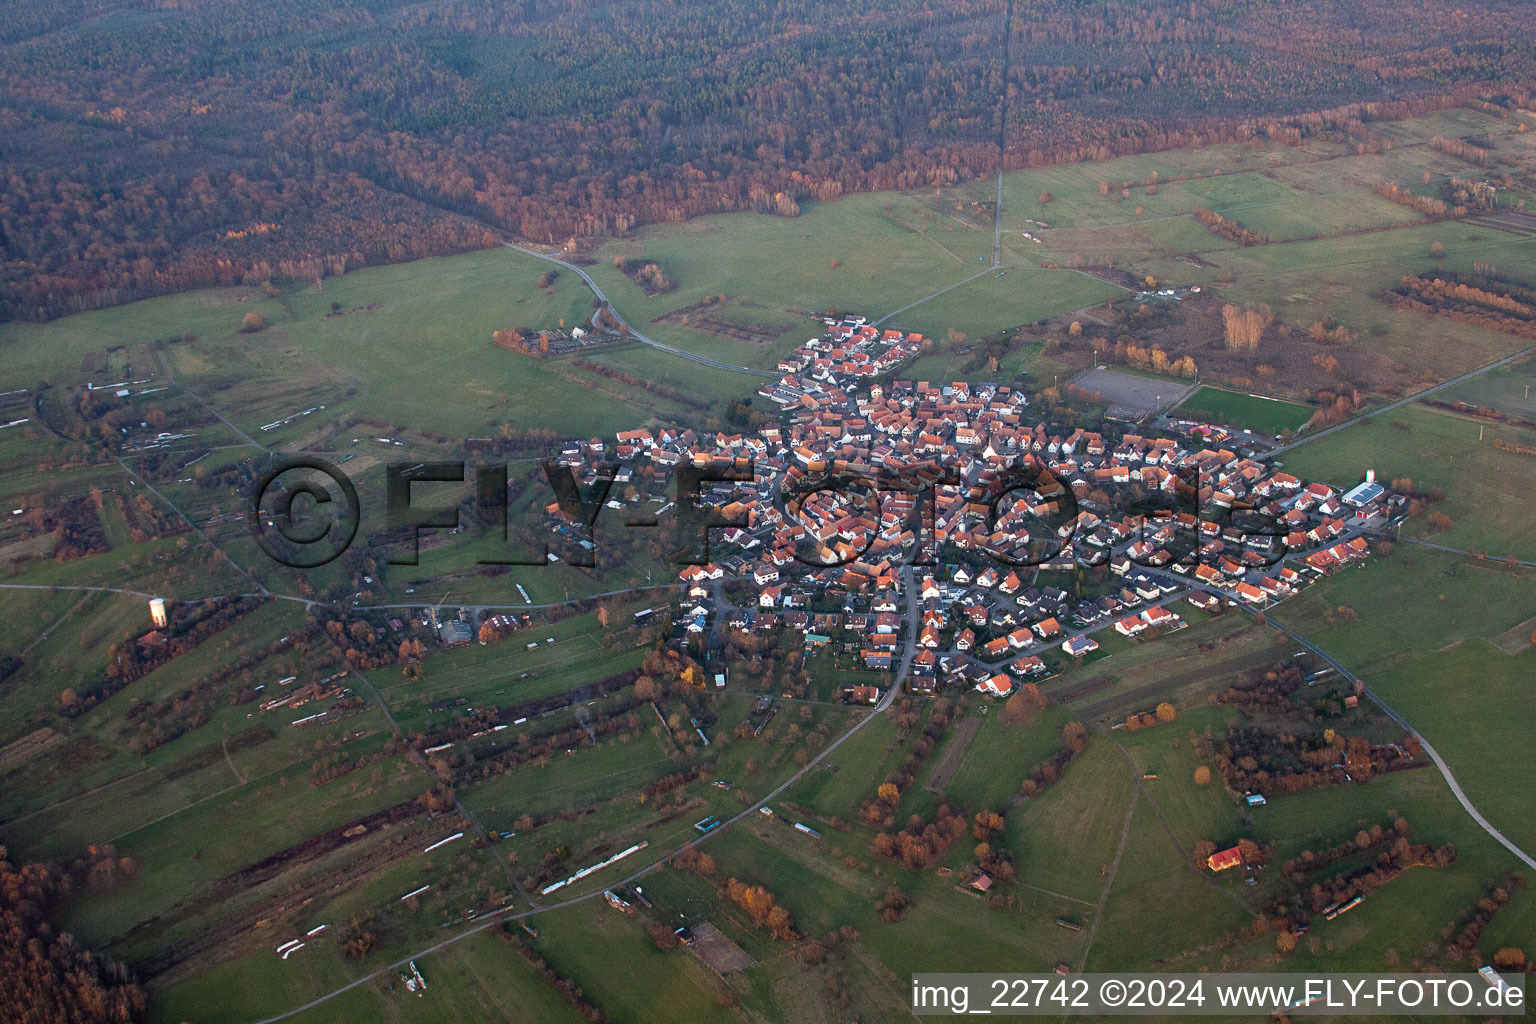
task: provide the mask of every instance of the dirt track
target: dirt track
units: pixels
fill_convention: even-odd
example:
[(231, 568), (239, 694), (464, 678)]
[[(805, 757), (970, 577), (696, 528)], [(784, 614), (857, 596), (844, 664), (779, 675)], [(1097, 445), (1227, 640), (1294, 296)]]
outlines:
[(968, 715), (954, 727), (954, 734), (945, 748), (944, 752), (924, 788), (931, 792), (943, 793), (961, 765), (981, 724), (980, 716)]

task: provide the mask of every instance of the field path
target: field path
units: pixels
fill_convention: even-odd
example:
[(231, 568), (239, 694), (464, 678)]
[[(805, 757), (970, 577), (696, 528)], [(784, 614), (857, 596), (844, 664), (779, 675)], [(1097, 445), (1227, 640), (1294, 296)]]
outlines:
[[(695, 353), (659, 342), (639, 332), (630, 324), (629, 336), (653, 348), (713, 367), (777, 380), (781, 374), (714, 360)], [(556, 264), (572, 271), (580, 277), (608, 311), (623, 323), (629, 324), (596, 282), (583, 268), (547, 253), (510, 242), (504, 241), (503, 246)]]
[(901, 313), (913, 308), (994, 271), (1000, 269), (995, 265), (973, 274), (888, 313), (872, 322), (872, 326), (878, 327)]
[[(1079, 975), (1084, 970), (1095, 939), (1096, 933), (1115, 880), (1122, 857), (1129, 839), (1136, 807), (1142, 795), (1139, 782), (1127, 809), (1118, 846), (1102, 891), (1095, 908), (1093, 918), (1077, 968)], [(1134, 761), (1130, 766), (1135, 770)], [(1126, 753), (1127, 761), (1131, 756)]]
[(17, 653), (17, 657), (24, 658), (36, 647), (45, 640), (61, 625), (73, 615), (91, 597), (91, 593), (87, 592), (67, 611), (44, 630), (25, 647)]
[[(1439, 544), (1413, 537), (1397, 537), (1396, 539), (1402, 542), (1410, 543), (1443, 552), (1472, 557), (1478, 557), (1474, 553), (1466, 549), (1461, 549)], [(1514, 559), (1519, 564), (1526, 567), (1536, 567), (1536, 561)]]
[(1365, 695), (1383, 709), (1387, 715), (1417, 741), (1436, 766), (1457, 799), (1477, 824), (1529, 868), (1536, 870), (1536, 859), (1498, 831), (1478, 810), (1464, 792), (1447, 764), (1431, 744), (1397, 712), (1344, 666), (1301, 634), (1270, 617), (1267, 622), (1323, 659), (1347, 680), (1361, 685)]
[(177, 381), (169, 372), (165, 365), (160, 349), (156, 347), (152, 352), (157, 372), (164, 380), (191, 398), (233, 431), (249, 445), (271, 452), (271, 448), (258, 442), (237, 425), (228, 419), (213, 406), (198, 394)]
[[(878, 715), (889, 709), (909, 672), (916, 649), (916, 630), (919, 617), (916, 613), (916, 589), (911, 566), (902, 570), (908, 608), (905, 648), (900, 669), (886, 695), (875, 709), (862, 717), (806, 764), (764, 797), (704, 835), (685, 843), (672, 853), (608, 887), (613, 888), (633, 883), (678, 853), (703, 843), (753, 814), (796, 782)], [(582, 903), (601, 895), (598, 890), (590, 893), (515, 913), (492, 914), (480, 923), (396, 962), (356, 979), (303, 1005), (262, 1020), (257, 1024), (270, 1024), (297, 1015), (408, 964), (411, 960), (423, 957), (507, 921), (516, 920)]]
[(1391, 411), (1440, 391), (1475, 378), (1487, 372), (1510, 364), (1536, 353), (1536, 345), (1520, 351), (1451, 379), (1432, 386), (1346, 421), (1305, 436), (1274, 448), (1268, 455), (1272, 458), (1290, 450)]
[[(380, 694), (370, 679), (356, 668), (350, 660), (344, 660), (345, 666), (367, 691), (382, 713), (391, 731), (397, 740), (405, 743), (412, 759), (426, 774), (429, 780), (436, 783), (436, 776), (422, 753), (408, 739), (394, 717), (388, 703)], [(526, 903), (535, 908), (539, 906), (526, 891), (516, 873), (497, 843), (493, 842), (478, 817), (471, 813), (454, 791), (453, 798), (455, 809), (475, 830), (484, 842), (494, 858), (504, 870), (509, 881)]]
[(943, 793), (966, 759), (976, 734), (982, 723), (982, 718), (969, 714), (956, 727), (943, 755), (924, 787), (928, 792)]

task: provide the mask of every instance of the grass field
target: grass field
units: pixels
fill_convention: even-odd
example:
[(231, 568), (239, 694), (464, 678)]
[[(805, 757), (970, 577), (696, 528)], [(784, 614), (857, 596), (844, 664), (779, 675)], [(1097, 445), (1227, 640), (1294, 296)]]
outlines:
[(139, 830), (119, 840), (117, 848), (146, 867), (134, 883), (78, 909), (69, 922), (76, 933), (96, 945), (117, 937), (132, 924), (169, 909), (216, 878), (312, 834), (398, 801), (410, 799), (427, 788), (423, 772), (402, 758), (385, 764), (374, 783), (354, 778), (339, 781), (317, 794), (311, 794), (305, 765), (246, 791), (235, 791)]
[[(634, 725), (491, 775), (473, 761), (629, 702), (631, 690), (588, 704), (575, 688), (640, 666), (644, 651), (614, 642), (591, 610), (490, 645), (430, 652), (416, 681), (389, 665), (352, 678), (365, 706), (329, 724), (298, 729), (239, 700), (250, 685), (339, 669), (343, 655), (318, 638), (301, 652), (277, 642), (306, 626), (303, 605), (276, 601), (74, 718), (61, 713), (63, 689), (87, 690), (109, 674), (109, 648), (149, 628), (143, 597), (0, 590), (4, 653), (29, 653), (0, 684), (0, 745), (51, 728), (60, 739), (7, 773), (0, 795), (0, 836), (16, 857), (67, 856), (104, 841), (138, 865), (133, 877), (60, 906), (60, 925), (107, 954), (177, 966), (150, 976), (153, 1020), (241, 1022), (283, 1012), (458, 933), (467, 914), (513, 903), (525, 874), (562, 875), (642, 838), (646, 851), (553, 897), (589, 896), (700, 837), (692, 822), (750, 808), (868, 712), (834, 703), (839, 685), (887, 678), (812, 658), (813, 700), (787, 700), (761, 737), (737, 738), (762, 671), (745, 665), (725, 691), (658, 697), (661, 718), (639, 703)], [(1456, 844), (1456, 863), (1393, 880), (1347, 918), (1317, 925), (1286, 967), (1379, 969), (1417, 956), (1516, 862), (1479, 829), (1429, 768), (1245, 805), (1218, 781), (1197, 787), (1198, 736), (1220, 738), (1239, 713), (1206, 700), (1229, 683), (1286, 658), (1295, 643), (1238, 612), (1211, 618), (1179, 602), (1188, 629), (1140, 642), (1101, 632), (1099, 655), (1080, 664), (1051, 654), (1050, 707), (1022, 726), (970, 692), (901, 795), (893, 825), (951, 804), (1005, 815), (994, 843), (1018, 872), (985, 897), (960, 881), (978, 854), (970, 831), (921, 871), (875, 855), (859, 809), (920, 744), (935, 703), (915, 699), (916, 728), (881, 713), (758, 813), (701, 840), (720, 868), (714, 880), (665, 867), (644, 876), (659, 924), (712, 922), (758, 962), (722, 980), (689, 949), (660, 950), (637, 915), (591, 900), (531, 916), (537, 951), (616, 1024), (671, 1020), (791, 1024), (903, 1018), (912, 971), (1275, 967), (1273, 936), (1250, 931), (1268, 900), (1294, 894), (1275, 869), (1213, 876), (1190, 859), (1195, 843), (1256, 837), (1283, 858), (1338, 842), (1398, 811), (1424, 842)], [(1426, 141), (1508, 127), (1465, 109), (1371, 126), (1398, 144), (1377, 154), (1333, 142), (1216, 146), (1006, 174), (1000, 271), (991, 270), (993, 182), (809, 203), (797, 219), (737, 214), (655, 225), (595, 245), (589, 271), (635, 326), (658, 339), (728, 363), (763, 368), (819, 330), (830, 308), (879, 317), (910, 305), (888, 325), (944, 339), (950, 329), (981, 336), (1103, 303), (1134, 277), (1205, 285), (1212, 301), (1267, 302), (1292, 331), (1334, 315), (1403, 387), (1469, 368), (1525, 346), (1511, 335), (1394, 310), (1383, 292), (1403, 273), (1490, 260), (1511, 274), (1536, 275), (1536, 245), (1507, 232), (1459, 221), (1403, 227), (1417, 215), (1370, 194), (1373, 183), (1468, 172)], [(111, 374), (169, 374), (182, 385), (136, 403), (200, 425), (198, 439), (158, 474), (164, 493), (273, 589), (297, 587), (227, 521), (231, 495), (196, 483), (254, 454), (241, 430), (273, 448), (347, 450), (370, 508), (381, 503), (384, 431), (405, 437), (413, 457), (450, 457), (466, 439), (529, 427), (583, 438), (663, 420), (713, 432), (724, 401), (750, 393), (761, 380), (632, 343), (582, 357), (651, 385), (625, 385), (567, 359), (537, 360), (492, 345), (495, 328), (573, 326), (592, 312), (592, 293), (564, 269), (549, 292), (534, 283), (551, 264), (497, 249), (354, 273), (317, 287), (208, 289), (38, 325), (0, 324), (1, 391), (54, 383), (43, 405), (62, 416), (86, 355), (107, 354)], [(1536, 573), (1403, 542), (1269, 610), (1356, 671), (1435, 745), (1479, 809), (1518, 844), (1536, 848), (1529, 805)], [(1348, 487), (1368, 470), (1443, 491), (1447, 530), (1412, 518), (1403, 536), (1536, 559), (1536, 459), (1493, 450), (1494, 438), (1536, 449), (1536, 432), (1412, 404), (1286, 453), (1288, 472)], [(496, 932), (421, 956), (428, 995), (406, 995), (394, 970), (296, 1018), (300, 1021), (575, 1020), (578, 1014)], [(590, 575), (563, 566), (478, 575), (489, 541), (475, 535), (429, 539), (417, 566), (372, 567), (367, 600), (503, 604), (565, 601), (677, 576), (637, 543)], [(254, 589), (195, 535), (140, 543), (110, 500), (101, 514), (112, 552), (62, 563), (16, 548), (11, 582), (119, 586), (176, 597)], [(0, 497), (28, 509), (92, 493), (136, 495), (141, 487), (104, 450), (68, 470), (44, 462), (80, 447), (34, 427), (0, 434)], [(1044, 355), (1055, 325), (1005, 353), (996, 371), (960, 372), (970, 354), (941, 345), (898, 376), (1062, 381), (1089, 359), (1080, 349)], [(432, 733), (469, 712), (562, 696), (560, 709), (424, 764), (397, 744), (373, 688), (407, 738)], [(1310, 408), (1202, 386), (1181, 412), (1272, 433), (1300, 426)], [(716, 890), (728, 876), (768, 887), (803, 935), (826, 940), (821, 963), (772, 936)], [(1533, 417), (1529, 363), (1498, 370), (1440, 396)], [(292, 864), (252, 868), (366, 815), (402, 804), (401, 819)], [(1024, 798), (1020, 782), (1060, 748), (1065, 722), (1087, 724), (1090, 743), (1043, 792)], [(454, 814), (427, 815), (421, 795), (447, 784), (481, 825), (510, 834), (489, 851)], [(1530, 947), (1536, 899), (1527, 889), (1496, 920), (1487, 942)], [(179, 699), (206, 699), (195, 726), (157, 746), (137, 743)], [(632, 256), (658, 260), (678, 288), (649, 297), (613, 263)], [(1277, 241), (1240, 248), (1191, 218), (1212, 208)], [(271, 953), (283, 935), (324, 922), (337, 931), (287, 962)], [(376, 948), (349, 960), (335, 934), (355, 920), (378, 930)], [(682, 310), (715, 295), (718, 316), (759, 339), (739, 341)], [(1178, 720), (1136, 732), (1112, 727), (1166, 699)], [(337, 562), (308, 581), (352, 600), (354, 568)], [(676, 595), (658, 590), (606, 607), (616, 622)], [(541, 483), (523, 492), (513, 513), (535, 518), (551, 496)], [(875, 908), (893, 887), (911, 902), (897, 922)], [(701, 772), (658, 796), (641, 786), (695, 768)], [(426, 842), (461, 827), (465, 840), (426, 854)], [(259, 427), (312, 405), (315, 413), (273, 432)], [(266, 316), (265, 331), (238, 333), (245, 312)], [(704, 715), (708, 746), (686, 730), (691, 713)], [(328, 768), (352, 757), (365, 764), (326, 782)], [(265, 723), (276, 735), (250, 746), (237, 742)], [(1374, 736), (1398, 735), (1360, 710)], [(149, 479), (152, 457), (124, 460)], [(1090, 337), (1108, 314), (1081, 315)]]
[(865, 726), (815, 770), (805, 776), (786, 792), (785, 798), (797, 804), (807, 806), (825, 815), (850, 816), (856, 813), (860, 803), (872, 797), (874, 785), (901, 761), (905, 747), (898, 740), (898, 733), (891, 716), (880, 716)]
[(1259, 433), (1276, 435), (1286, 430), (1296, 431), (1310, 417), (1312, 410), (1305, 406), (1207, 386), (1202, 386), (1171, 413), (1175, 415), (1249, 429)]
[[(1372, 688), (1419, 729), (1445, 759), (1472, 801), (1499, 829), (1528, 851), (1536, 847), (1536, 821), (1532, 820), (1526, 795), (1508, 779), (1526, 777), (1536, 768), (1536, 749), (1528, 740), (1527, 725), (1536, 713), (1536, 693), (1529, 684), (1536, 670), (1536, 648), (1512, 656), (1477, 637), (1455, 645), (1450, 650), (1379, 675), (1371, 681)], [(1536, 600), (1526, 609), (1536, 615)]]
[[(1437, 774), (1430, 770), (1396, 773), (1341, 790), (1317, 790), (1283, 798), (1253, 812), (1254, 835), (1272, 848), (1277, 859), (1293, 857), (1305, 849), (1321, 850), (1351, 836), (1361, 828), (1391, 820), (1394, 813), (1404, 816), (1412, 828), (1414, 842), (1454, 843), (1458, 855), (1455, 864), (1443, 869), (1410, 871), (1369, 896), (1359, 908), (1332, 922), (1318, 922), (1287, 969), (1377, 969), (1395, 949), (1405, 963), (1427, 943), (1440, 940), (1442, 929), (1470, 909), (1488, 883), (1505, 879), (1519, 863), (1474, 825)], [(1525, 892), (1503, 913), (1510, 916), (1496, 924), (1501, 928), (1529, 929), (1531, 902)], [(1273, 939), (1255, 940), (1265, 955), (1273, 952)]]
[(1071, 270), (1025, 269), (989, 273), (894, 316), (888, 325), (942, 339), (952, 327), (975, 339), (1008, 328), (1099, 304), (1121, 294), (1121, 288)]
[[(1052, 709), (1023, 727), (1004, 722), (1000, 705), (993, 705), (981, 723), (943, 792), (962, 806), (1003, 810), (1010, 806), (1030, 768), (1055, 754), (1061, 745), (1060, 728), (1071, 717), (1063, 708)], [(943, 754), (936, 753), (934, 761)]]
[[(317, 402), (328, 408), (303, 422), (306, 430), (345, 411), (367, 419), (461, 438), (492, 434), (499, 425), (548, 427), (583, 435), (635, 426), (634, 410), (623, 399), (604, 401), (601, 393), (620, 386), (555, 360), (550, 364), (494, 346), (490, 333), (504, 327), (575, 327), (592, 313), (592, 294), (572, 272), (561, 275), (551, 296), (534, 286), (549, 264), (513, 250), (499, 249), (370, 269), (327, 280), (323, 289), (295, 288), (270, 299), (256, 288), (213, 289), (159, 298), (43, 324), (0, 324), (0, 350), (7, 352), (7, 383), (30, 388), (40, 379), (73, 381), (83, 355), (112, 347), (194, 334), (196, 341), (162, 346), (159, 354), (168, 371), (249, 432)], [(244, 313), (261, 313), (271, 326), (255, 334), (237, 333)], [(657, 407), (668, 415), (682, 411), (676, 404)]]
[(1405, 523), (1404, 533), (1453, 547), (1478, 550), (1497, 558), (1512, 553), (1525, 560), (1536, 559), (1536, 519), (1529, 515), (1526, 497), (1536, 485), (1536, 458), (1500, 451), (1491, 446), (1494, 440), (1536, 449), (1536, 431), (1445, 413), (1415, 403), (1355, 425), (1284, 454), (1285, 470), (1307, 479), (1320, 479), (1350, 487), (1373, 468), (1382, 481), (1411, 478), (1417, 491), (1443, 490), (1444, 501), (1432, 507), (1451, 518), (1452, 526), (1438, 532), (1429, 526), (1427, 516)]
[[(440, 1021), (512, 1023), (531, 1020), (556, 1024), (576, 1024), (584, 1019), (521, 958), (512, 945), (493, 933), (480, 933), (418, 964), (429, 986), (425, 996), (409, 995), (396, 971), (292, 1019), (299, 1024), (351, 1024), (365, 1019), (399, 1024), (435, 1024)], [(279, 973), (311, 972), (292, 960), (283, 963), (264, 950), (252, 958), (276, 961), (280, 968), (259, 970), (256, 962), (243, 961), (210, 971), (197, 981), (171, 990), (156, 1004), (152, 1020), (173, 1023), (185, 1019), (239, 1022), (249, 1018), (245, 1006), (266, 1005), (270, 998), (263, 985), (285, 986)], [(209, 1016), (209, 1006), (228, 1008), (227, 1016)]]
[[(679, 224), (639, 228), (632, 237), (607, 243), (596, 250), (590, 273), (627, 316), (654, 338), (730, 363), (770, 368), (786, 350), (816, 333), (819, 324), (808, 316), (832, 308), (880, 316), (982, 270), (978, 254), (990, 262), (992, 227), (958, 218), (930, 193), (886, 193), (849, 196), (832, 203), (806, 204), (801, 216), (789, 219), (754, 214), (707, 216)], [(725, 338), (674, 323), (648, 323), (653, 318), (719, 294), (753, 303), (774, 317), (804, 318), (769, 343), (757, 344)], [(677, 290), (649, 297), (611, 264), (616, 258), (654, 259), (677, 284)]]
[(1503, 565), (1401, 544), (1388, 556), (1375, 556), (1361, 568), (1344, 570), (1293, 598), (1275, 610), (1272, 617), (1305, 634), (1352, 669), (1366, 676), (1412, 662), (1474, 637), (1493, 637), (1536, 614), (1536, 600), (1532, 596), (1533, 570), (1512, 571)]
[(1142, 779), (1144, 789), (1179, 848), (1187, 853), (1201, 840), (1220, 841), (1242, 834), (1241, 805), (1218, 781), (1199, 787), (1193, 779), (1196, 768), (1209, 762), (1200, 755), (1190, 737), (1208, 732), (1217, 737), (1241, 717), (1230, 708), (1198, 706), (1181, 711), (1174, 722), (1135, 732), (1117, 731), (1113, 738)]
[(1530, 386), (1536, 383), (1536, 360), (1527, 359), (1491, 371), (1441, 392), (1435, 398), (1449, 402), (1460, 401), (1476, 406), (1492, 408), (1517, 417), (1536, 418), (1536, 397), (1529, 393)]
[(601, 900), (539, 916), (536, 922), (540, 935), (533, 945), (561, 975), (580, 979), (581, 988), (618, 1024), (646, 1024), (659, 1018), (707, 1022), (734, 1020), (734, 1015), (715, 1003), (720, 982), (699, 961), (682, 949), (667, 954), (657, 949), (638, 922), (612, 911)]
[(589, 806), (608, 796), (631, 791), (652, 778), (664, 774), (669, 763), (664, 747), (648, 734), (632, 743), (616, 742), (573, 750), (568, 756), (551, 761), (547, 766), (531, 765), (464, 790), (462, 797), (471, 810), (484, 814), (489, 824), (509, 829), (513, 820), (525, 813), (540, 814)]
[(1103, 970), (1108, 965), (1129, 965), (1145, 969), (1154, 966), (1161, 945), (1159, 934), (1178, 934), (1184, 949), (1211, 942), (1252, 921), (1253, 911), (1241, 901), (1232, 899), (1193, 866), (1186, 851), (1176, 848), (1165, 832), (1148, 797), (1137, 794), (1123, 854), (1086, 964), (1088, 970)]
[[(1518, 790), (1507, 785), (1509, 774), (1529, 767), (1531, 749), (1517, 735), (1533, 710), (1531, 693), (1522, 681), (1531, 675), (1531, 649), (1510, 654), (1486, 641), (1536, 617), (1536, 593), (1529, 570), (1516, 573), (1504, 567), (1402, 545), (1388, 558), (1373, 560), (1366, 570), (1341, 573), (1289, 603), (1277, 613), (1291, 627), (1301, 630), (1365, 679), (1442, 753), (1471, 798), (1496, 826), (1528, 845), (1536, 840)], [(1337, 612), (1342, 605), (1357, 615), (1351, 622)]]
[(1122, 825), (1135, 790), (1125, 758), (1110, 744), (1097, 738), (1090, 741), (1090, 747), (1074, 761), (1060, 781), (1026, 803), (1009, 818), (1008, 839), (1019, 864), (1019, 879), (1031, 886), (1059, 893), (1087, 903), (1073, 917), (1079, 920), (1099, 898), (1107, 871), (1118, 847)]

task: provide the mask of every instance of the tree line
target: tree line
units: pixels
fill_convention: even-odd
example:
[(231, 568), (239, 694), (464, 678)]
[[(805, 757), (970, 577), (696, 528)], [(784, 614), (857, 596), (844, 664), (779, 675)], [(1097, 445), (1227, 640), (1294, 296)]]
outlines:
[[(496, 230), (547, 243), (736, 209), (795, 217), (804, 204), (863, 190), (940, 188), (1010, 169), (1263, 138), (1296, 145), (1312, 136), (1374, 146), (1369, 124), (1473, 99), (1497, 114), (1528, 101), (1534, 36), (1522, 12), (1504, 4), (1472, 7), (1455, 19), (1407, 19), (1382, 0), (1349, 6), (1206, 0), (1012, 5), (1011, 38), (1004, 38), (1006, 0), (867, 5), (847, 0), (591, 3), (562, 0), (414, 5), (402, 0), (287, 0), (248, 6), (163, 5), (151, 20), (80, 9), (64, 0), (19, 0), (0, 29), (0, 156), (0, 318), (43, 319), (198, 286), (316, 281), (363, 266), (494, 245)], [(1446, 138), (1435, 144), (1476, 162), (1488, 147)]]

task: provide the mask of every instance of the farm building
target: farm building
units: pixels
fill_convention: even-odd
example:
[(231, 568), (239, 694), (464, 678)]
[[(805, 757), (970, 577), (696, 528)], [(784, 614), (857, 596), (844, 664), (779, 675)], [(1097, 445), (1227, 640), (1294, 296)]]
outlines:
[(1208, 866), (1213, 872), (1217, 872), (1239, 866), (1243, 863), (1242, 853), (1239, 847), (1234, 847), (1211, 854), (1207, 861)]

